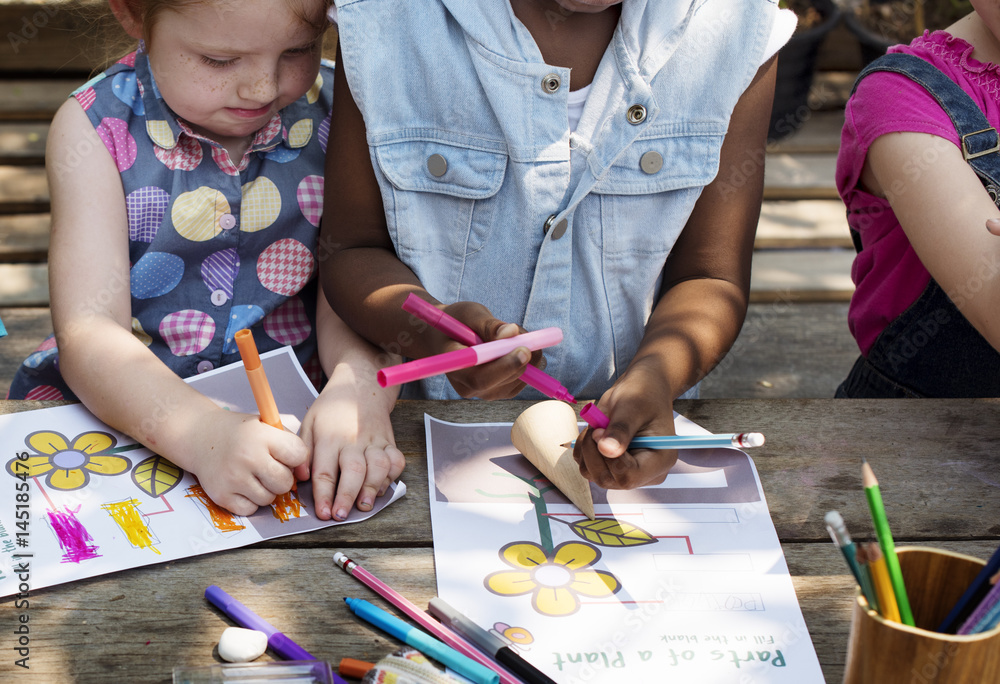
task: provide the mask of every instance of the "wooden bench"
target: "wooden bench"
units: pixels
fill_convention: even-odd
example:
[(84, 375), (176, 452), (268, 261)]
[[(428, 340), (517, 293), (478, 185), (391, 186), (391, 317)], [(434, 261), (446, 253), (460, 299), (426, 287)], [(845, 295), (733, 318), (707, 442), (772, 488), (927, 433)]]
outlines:
[[(853, 253), (843, 208), (833, 184), (833, 169), (843, 118), (843, 104), (854, 76), (850, 70), (821, 71), (814, 85), (814, 107), (800, 131), (768, 148), (765, 170), (765, 198), (755, 245), (751, 306), (744, 331), (724, 365), (703, 382), (703, 397), (828, 397), (845, 374), (858, 353), (846, 325), (846, 304), (854, 287), (849, 276)], [(0, 27), (25, 41), (10, 39), (0, 45), (0, 318), (9, 331), (0, 341), (0, 397), (21, 362), (51, 331), (48, 309), (48, 271), (49, 195), (44, 169), (44, 153), (49, 121), (57, 108), (96, 69), (97, 59), (87, 49), (103, 41), (80, 36), (87, 32), (114, 31), (114, 24), (106, 20), (106, 4), (95, 0), (46, 1), (0, 0)], [(335, 37), (331, 33), (326, 52), (332, 55)]]

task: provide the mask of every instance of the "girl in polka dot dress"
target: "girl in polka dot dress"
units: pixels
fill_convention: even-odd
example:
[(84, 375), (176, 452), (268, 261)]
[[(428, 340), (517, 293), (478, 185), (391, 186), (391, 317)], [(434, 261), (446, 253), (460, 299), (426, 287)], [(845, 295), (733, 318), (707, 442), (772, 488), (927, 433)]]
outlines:
[[(23, 363), (8, 394), (11, 399), (80, 399), (97, 417), (196, 475), (213, 501), (245, 516), (311, 475), (318, 517), (344, 519), (353, 505), (366, 511), (403, 469), (404, 458), (395, 446), (389, 416), (396, 394), (377, 387), (378, 353), (337, 318), (322, 295), (317, 298), (316, 271), (324, 252), (317, 239), (323, 203), (323, 168), (332, 102), (332, 68), (320, 60), (329, 0), (110, 0), (111, 8), (127, 33), (140, 41), (139, 49), (78, 90), (60, 109), (52, 123), (47, 152), (53, 216), (50, 254), (51, 306), (55, 334)], [(180, 379), (240, 360), (233, 334), (250, 327), (261, 352), (290, 344), (311, 376), (330, 379), (308, 413), (298, 436), (266, 426), (254, 416), (223, 410)]]

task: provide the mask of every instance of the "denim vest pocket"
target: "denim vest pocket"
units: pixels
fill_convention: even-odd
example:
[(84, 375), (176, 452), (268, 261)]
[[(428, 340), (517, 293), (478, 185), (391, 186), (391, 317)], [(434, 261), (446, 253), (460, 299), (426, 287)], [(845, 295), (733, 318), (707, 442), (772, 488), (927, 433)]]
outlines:
[[(598, 196), (602, 220), (589, 223), (593, 228), (589, 235), (596, 246), (603, 249), (606, 256), (633, 254), (666, 255), (672, 247), (703, 188), (715, 178), (719, 167), (719, 156), (724, 136), (724, 127), (711, 126), (696, 134), (664, 134), (663, 130), (652, 131), (636, 139), (612, 164), (594, 186), (593, 193)], [(650, 201), (650, 195), (661, 195), (662, 201)]]
[[(495, 213), (495, 196), (503, 184), (508, 161), (507, 153), (485, 150), (438, 140), (409, 140), (379, 144), (372, 147), (376, 162), (391, 186), (393, 197), (382, 197), (386, 204), (389, 232), (399, 253), (444, 252), (457, 256), (474, 252), (483, 246)], [(410, 212), (405, 221), (397, 221), (397, 216)], [(422, 193), (417, 198), (406, 193)]]

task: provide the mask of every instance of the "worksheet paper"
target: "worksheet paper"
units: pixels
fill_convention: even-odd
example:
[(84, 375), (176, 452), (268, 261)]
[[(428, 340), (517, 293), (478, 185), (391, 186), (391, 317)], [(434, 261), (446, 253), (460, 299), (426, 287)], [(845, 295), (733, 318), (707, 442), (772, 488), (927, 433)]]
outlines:
[[(364, 514), (354, 509), (345, 522), (323, 521), (314, 516), (310, 482), (299, 482), (295, 489), (248, 517), (235, 516), (210, 501), (193, 476), (101, 422), (81, 405), (76, 404), (0, 416), (0, 457), (0, 597), (126, 569), (249, 545), (258, 541), (368, 519), (405, 494), (405, 485), (399, 481), (377, 500), (373, 510)], [(260, 356), (285, 428), (295, 432), (317, 395), (289, 346)], [(258, 411), (242, 362), (187, 379), (191, 385), (226, 409), (257, 415)], [(170, 420), (171, 407), (165, 404), (149, 420)]]
[[(662, 485), (627, 491), (608, 491), (592, 486), (597, 520), (591, 521), (555, 489), (510, 443), (511, 423), (455, 424), (425, 416), (432, 521), (438, 593), (441, 598), (507, 643), (559, 684), (619, 684), (623, 682), (770, 683), (801, 684), (824, 681), (752, 460), (737, 449), (681, 450), (679, 460)], [(703, 434), (707, 432), (684, 417), (675, 416), (677, 434)]]

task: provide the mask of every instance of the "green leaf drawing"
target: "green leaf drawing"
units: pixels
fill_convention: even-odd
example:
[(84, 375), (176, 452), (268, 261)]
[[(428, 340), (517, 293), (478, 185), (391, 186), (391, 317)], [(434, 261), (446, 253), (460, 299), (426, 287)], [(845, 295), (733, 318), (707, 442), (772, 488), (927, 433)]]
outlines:
[(138, 463), (132, 471), (132, 479), (136, 486), (154, 497), (160, 497), (172, 490), (180, 481), (184, 475), (184, 471), (168, 460), (158, 455), (154, 455)]

